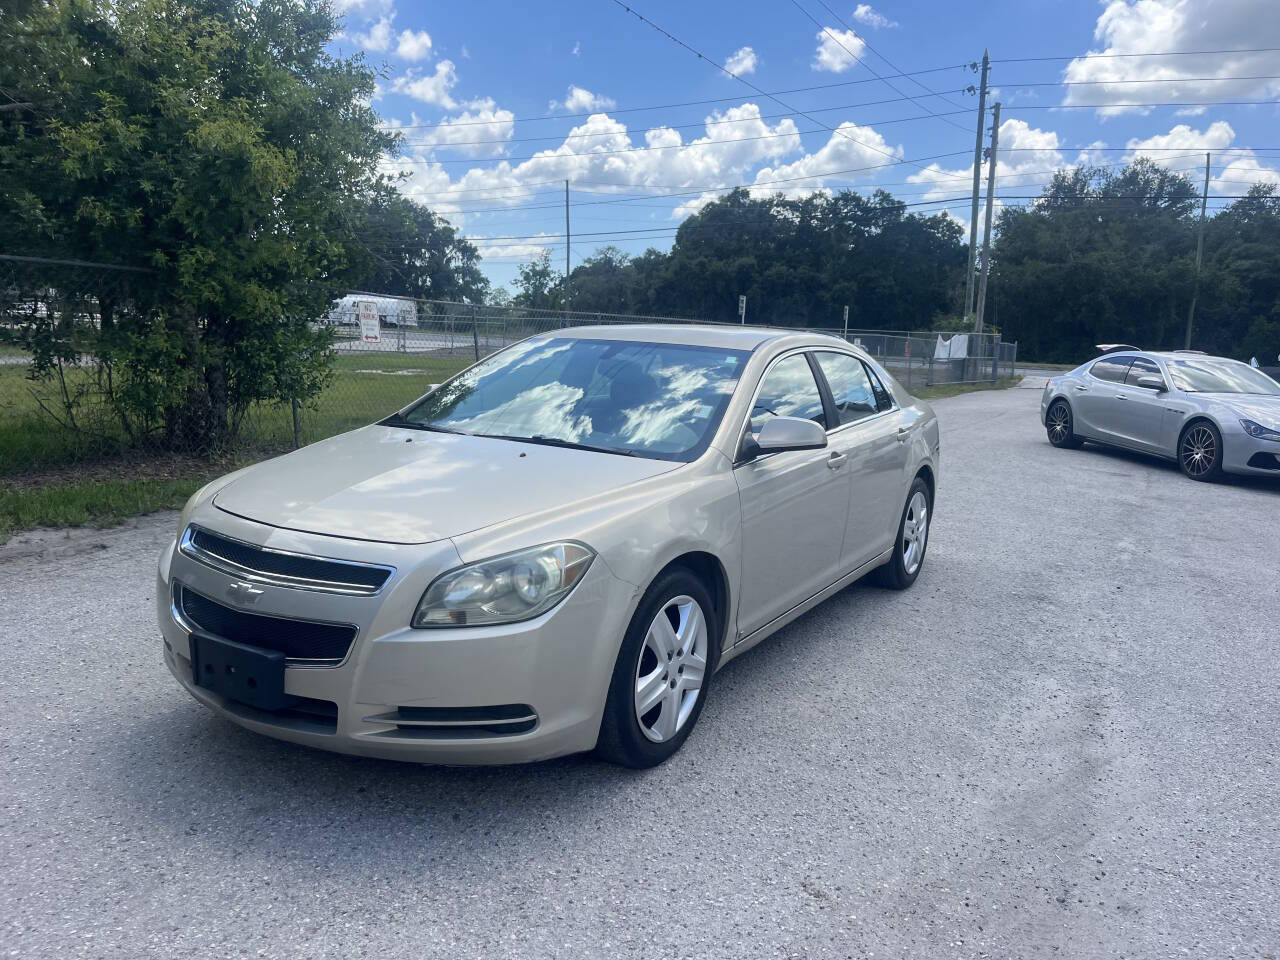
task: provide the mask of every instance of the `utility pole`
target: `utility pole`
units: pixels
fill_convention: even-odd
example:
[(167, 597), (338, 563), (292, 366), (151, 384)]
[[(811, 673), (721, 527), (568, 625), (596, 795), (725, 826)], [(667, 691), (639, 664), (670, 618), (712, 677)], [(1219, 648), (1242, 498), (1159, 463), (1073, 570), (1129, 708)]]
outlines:
[(1207, 197), (1210, 175), (1210, 153), (1206, 153), (1204, 189), (1202, 197), (1202, 205), (1197, 234), (1197, 245), (1193, 286), (1193, 292), (1190, 303), (1184, 345), (1185, 349), (1191, 350), (1193, 325), (1198, 296), (1203, 251), (1204, 233), (1207, 205)]
[(566, 267), (564, 283), (564, 299), (565, 311), (569, 309), (570, 295), (570, 235), (570, 212), (569, 189), (570, 181), (566, 178), (565, 185), (565, 211)]
[(984, 50), (981, 67), (976, 138), (975, 142), (968, 264), (964, 309), (965, 326), (967, 326), (973, 309), (974, 281), (977, 241), (977, 229), (981, 176), (982, 145), (984, 137), (985, 111), (989, 65), (989, 52)]
[(982, 333), (984, 326), (984, 315), (991, 256), (990, 249), (997, 166), (998, 135), (1000, 122), (1001, 103), (997, 102), (993, 105), (993, 116), (989, 157), (989, 169), (987, 189), (982, 255), (982, 269), (977, 300), (975, 332)]

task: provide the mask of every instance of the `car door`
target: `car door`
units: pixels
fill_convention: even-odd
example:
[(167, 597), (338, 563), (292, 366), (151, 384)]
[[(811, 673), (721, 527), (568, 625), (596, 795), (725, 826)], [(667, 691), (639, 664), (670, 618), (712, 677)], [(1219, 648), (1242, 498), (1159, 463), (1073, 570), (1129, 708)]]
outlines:
[(902, 413), (876, 375), (858, 356), (838, 351), (817, 351), (814, 356), (829, 392), (837, 421), (827, 432), (830, 448), (848, 457), (850, 499), (840, 566), (842, 575), (879, 556), (890, 548), (905, 499), (905, 473), (909, 451), (906, 431), (902, 432)]
[(1120, 408), (1127, 398), (1123, 395), (1125, 378), (1134, 357), (1127, 355), (1106, 356), (1094, 362), (1085, 376), (1073, 381), (1069, 396), (1078, 433), (1094, 439), (1116, 443), (1124, 443), (1124, 436), (1119, 430)]
[[(769, 454), (735, 465), (734, 474), (740, 493), (742, 525), (742, 575), (739, 596), (739, 629), (744, 636), (772, 621), (837, 579), (849, 500), (848, 460), (832, 448)], [(827, 425), (827, 413), (818, 384), (805, 352), (794, 352), (775, 360), (761, 378), (744, 432), (756, 433), (771, 416), (799, 416)]]
[(1120, 429), (1132, 446), (1150, 452), (1165, 453), (1164, 426), (1168, 414), (1166, 394), (1151, 389), (1138, 386), (1137, 381), (1144, 377), (1153, 377), (1168, 382), (1159, 366), (1153, 359), (1139, 356), (1134, 358), (1126, 376), (1124, 393), (1127, 397), (1120, 410)]

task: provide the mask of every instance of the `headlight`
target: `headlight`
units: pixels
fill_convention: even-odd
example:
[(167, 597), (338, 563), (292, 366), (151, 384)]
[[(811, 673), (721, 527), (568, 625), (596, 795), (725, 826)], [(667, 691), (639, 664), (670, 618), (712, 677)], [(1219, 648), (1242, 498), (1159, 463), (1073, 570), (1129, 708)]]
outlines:
[(1251, 420), (1241, 418), (1240, 422), (1242, 427), (1247, 434), (1255, 438), (1280, 442), (1280, 430), (1277, 430), (1265, 427)]
[(558, 542), (468, 565), (445, 573), (431, 583), (420, 600), (410, 624), (416, 628), (452, 627), (512, 623), (536, 617), (556, 606), (584, 576), (596, 554), (588, 548), (575, 542)]

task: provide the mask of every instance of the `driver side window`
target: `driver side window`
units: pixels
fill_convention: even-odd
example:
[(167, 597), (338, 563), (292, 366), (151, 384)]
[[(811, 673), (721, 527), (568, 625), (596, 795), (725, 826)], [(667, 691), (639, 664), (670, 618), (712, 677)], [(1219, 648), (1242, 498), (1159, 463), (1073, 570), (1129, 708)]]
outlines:
[(775, 363), (766, 374), (750, 414), (750, 430), (756, 435), (766, 421), (775, 416), (802, 417), (826, 426), (822, 399), (808, 362), (803, 354), (794, 354)]

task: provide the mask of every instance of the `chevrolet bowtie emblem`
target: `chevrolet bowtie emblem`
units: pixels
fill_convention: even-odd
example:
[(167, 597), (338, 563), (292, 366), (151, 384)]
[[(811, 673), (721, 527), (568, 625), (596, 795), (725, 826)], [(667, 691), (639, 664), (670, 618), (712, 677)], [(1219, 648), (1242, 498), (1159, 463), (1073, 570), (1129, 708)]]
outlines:
[(243, 582), (237, 582), (229, 585), (226, 592), (229, 598), (240, 603), (249, 604), (255, 603), (265, 591)]

